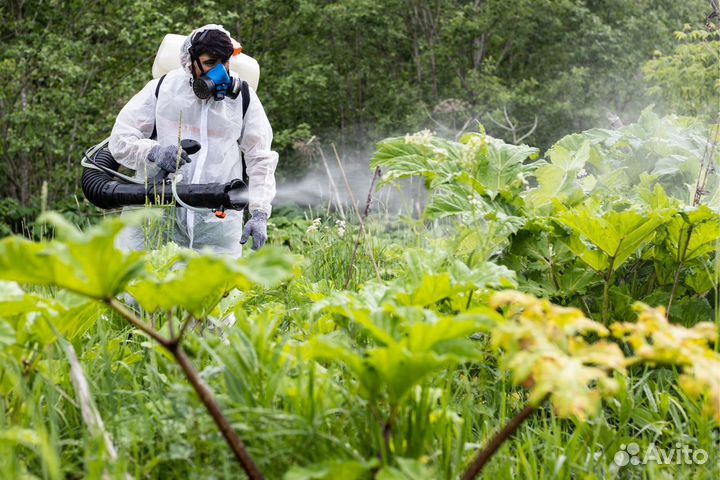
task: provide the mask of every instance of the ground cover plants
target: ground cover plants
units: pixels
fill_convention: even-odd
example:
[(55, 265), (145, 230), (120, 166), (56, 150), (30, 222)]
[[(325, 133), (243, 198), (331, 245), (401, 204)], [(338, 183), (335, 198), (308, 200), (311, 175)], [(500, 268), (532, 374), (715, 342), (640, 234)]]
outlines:
[[(52, 212), (39, 218), (49, 233), (40, 241), (11, 236), (0, 241), (0, 475), (4, 478), (237, 478), (334, 479), (579, 478), (717, 478), (720, 365), (717, 305), (720, 183), (717, 176), (719, 128), (689, 117), (662, 116), (648, 108), (634, 124), (612, 130), (596, 129), (563, 137), (543, 154), (537, 148), (506, 143), (479, 130), (452, 141), (426, 131), (380, 141), (370, 164), (383, 188), (409, 176), (424, 180), (428, 196), (419, 218), (374, 211), (360, 225), (358, 216), (279, 215), (272, 218), (270, 237), (276, 245), (233, 261), (168, 245), (149, 252), (121, 253), (113, 240), (126, 222), (147, 222), (153, 214), (108, 219), (83, 232)], [(642, 466), (619, 461), (636, 450), (664, 453)], [(686, 449), (692, 462), (678, 461)]]

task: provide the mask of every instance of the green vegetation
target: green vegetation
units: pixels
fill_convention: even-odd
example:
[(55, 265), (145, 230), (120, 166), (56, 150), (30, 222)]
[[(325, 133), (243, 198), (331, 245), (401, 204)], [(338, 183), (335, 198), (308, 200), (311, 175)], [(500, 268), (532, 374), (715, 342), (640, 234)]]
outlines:
[[(425, 180), (429, 196), (419, 219), (407, 218), (390, 231), (386, 215), (370, 215), (362, 232), (356, 221), (276, 216), (270, 238), (303, 256), (271, 247), (234, 261), (180, 249), (172, 244), (151, 252), (123, 253), (114, 248), (114, 237), (132, 217), (110, 218), (83, 233), (55, 213), (42, 216), (39, 224), (51, 226), (55, 239), (34, 241), (12, 236), (0, 241), (2, 433), (3, 477), (31, 474), (47, 478), (115, 476), (194, 478), (238, 476), (242, 468), (254, 478), (311, 479), (354, 478), (475, 478), (475, 474), (603, 478), (619, 470), (613, 455), (629, 442), (671, 450), (678, 443), (715, 457), (720, 391), (716, 295), (720, 278), (716, 254), (720, 231), (716, 205), (720, 183), (704, 172), (718, 161), (719, 128), (687, 117), (660, 116), (647, 109), (638, 122), (616, 130), (594, 129), (560, 139), (541, 160), (537, 149), (512, 145), (478, 131), (453, 142), (425, 132), (381, 141), (370, 165), (383, 169), (382, 184), (417, 175)], [(637, 468), (643, 475), (712, 478), (718, 475), (716, 461), (699, 464), (651, 464)], [(117, 299), (130, 292), (140, 307), (135, 313)]]
[[(710, 10), (707, 0), (519, 1), (393, 1), (345, 0), (338, 2), (307, 0), (230, 2), (225, 0), (92, 2), (76, 0), (10, 1), (1, 4), (3, 54), (0, 60), (0, 177), (0, 198), (8, 197), (38, 211), (42, 181), (48, 181), (48, 205), (56, 209), (76, 204), (71, 195), (79, 195), (79, 157), (84, 150), (108, 136), (118, 110), (151, 78), (151, 68), (157, 48), (166, 33), (187, 33), (204, 23), (221, 23), (243, 44), (245, 52), (258, 60), (262, 70), (259, 93), (275, 132), (275, 148), (281, 152), (280, 176), (290, 176), (309, 166), (301, 145), (315, 135), (342, 148), (371, 150), (371, 144), (385, 137), (428, 128), (450, 136), (480, 120), (492, 135), (511, 141), (526, 135), (537, 118), (537, 127), (527, 141), (544, 149), (565, 134), (606, 124), (607, 109), (630, 123), (648, 103), (647, 86), (658, 85), (662, 99), (678, 95), (695, 103), (706, 94), (697, 90), (681, 94), (678, 85), (687, 88), (685, 75), (676, 73), (699, 48), (708, 59), (691, 72), (696, 79), (718, 51), (701, 39), (681, 41), (693, 50), (672, 55), (676, 42), (672, 35), (686, 23), (699, 27)], [(657, 53), (661, 62), (648, 67), (649, 85), (640, 70)], [(710, 82), (718, 75), (707, 74), (702, 82)]]
[[(0, 273), (0, 478), (280, 478), (291, 480), (534, 478), (718, 478), (720, 407), (720, 229), (718, 28), (712, 17), (699, 31), (708, 3), (635, 1), (403, 2), (247, 2), (242, 9), (221, 0), (178, 5), (167, 2), (11, 2), (0, 6), (7, 46), (2, 61), (0, 168)], [(220, 18), (262, 64), (261, 89), (290, 175), (305, 168), (323, 150), (309, 140), (314, 134), (343, 150), (377, 141), (368, 159), (368, 177), (376, 172), (368, 198), (409, 180), (423, 183), (425, 196), (410, 209), (277, 209), (269, 222), (269, 246), (235, 260), (168, 245), (132, 254), (115, 248), (115, 237), (129, 224), (166, 229), (155, 210), (105, 218), (74, 195), (78, 153), (107, 134), (117, 109), (145, 80), (160, 37)]]

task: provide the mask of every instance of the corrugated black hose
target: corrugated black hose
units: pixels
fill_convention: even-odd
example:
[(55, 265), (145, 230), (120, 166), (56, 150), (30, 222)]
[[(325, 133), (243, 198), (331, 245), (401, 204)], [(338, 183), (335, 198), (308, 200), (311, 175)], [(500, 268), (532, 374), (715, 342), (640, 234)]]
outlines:
[[(160, 204), (172, 204), (174, 199), (170, 180), (165, 178), (165, 172), (144, 184), (132, 184), (117, 179), (112, 173), (118, 171), (119, 165), (106, 147), (98, 151), (92, 159), (86, 159), (97, 168), (85, 167), (82, 176), (82, 188), (87, 199), (99, 208), (110, 209), (133, 205)], [(224, 184), (215, 183), (207, 184), (176, 184), (177, 195), (181, 201), (193, 207), (210, 209), (221, 211), (228, 209), (242, 210), (247, 206), (247, 187), (242, 180), (236, 179)], [(199, 144), (191, 140), (183, 140), (182, 147), (190, 154), (199, 151)], [(185, 142), (193, 142), (197, 147), (193, 145)]]

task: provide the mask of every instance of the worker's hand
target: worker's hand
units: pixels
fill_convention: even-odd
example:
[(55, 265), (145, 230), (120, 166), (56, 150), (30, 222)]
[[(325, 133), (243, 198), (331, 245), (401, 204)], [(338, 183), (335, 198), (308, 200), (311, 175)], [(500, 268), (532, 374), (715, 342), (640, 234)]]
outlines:
[(180, 148), (180, 159), (177, 158), (178, 152), (178, 145), (171, 145), (165, 146), (155, 145), (150, 151), (147, 158), (149, 162), (154, 162), (163, 170), (170, 173), (175, 172), (177, 167), (178, 167), (191, 162), (187, 152)]
[(240, 244), (245, 244), (251, 235), (253, 238), (253, 244), (252, 249), (256, 250), (262, 247), (265, 243), (267, 239), (267, 224), (268, 216), (265, 212), (259, 211), (255, 211), (245, 226), (243, 233), (240, 240)]

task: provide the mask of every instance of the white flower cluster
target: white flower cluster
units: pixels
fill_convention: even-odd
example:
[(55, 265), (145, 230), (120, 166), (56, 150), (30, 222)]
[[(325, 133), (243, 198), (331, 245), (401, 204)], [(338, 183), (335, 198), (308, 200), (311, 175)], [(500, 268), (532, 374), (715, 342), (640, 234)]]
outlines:
[(336, 225), (339, 238), (343, 238), (345, 234), (346, 228), (346, 226), (345, 221), (341, 220), (336, 220)]
[(474, 210), (483, 210), (484, 208), (484, 204), (477, 196), (473, 195), (468, 195), (467, 198), (470, 205)]
[(468, 103), (461, 99), (452, 98), (448, 98), (443, 100), (433, 108), (433, 113), (444, 114), (464, 113), (468, 111), (471, 107)]
[(407, 144), (424, 145), (428, 143), (432, 138), (435, 133), (427, 129), (421, 131), (414, 134), (405, 134), (405, 143)]
[(310, 235), (314, 234), (318, 231), (321, 225), (321, 218), (317, 218), (313, 220), (311, 225), (307, 228), (306, 233)]
[(471, 133), (473, 134), (468, 134), (466, 144), (469, 150), (473, 151), (478, 151), (484, 147), (488, 144), (488, 140), (485, 135), (476, 133)]

